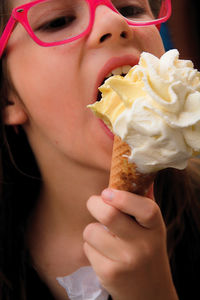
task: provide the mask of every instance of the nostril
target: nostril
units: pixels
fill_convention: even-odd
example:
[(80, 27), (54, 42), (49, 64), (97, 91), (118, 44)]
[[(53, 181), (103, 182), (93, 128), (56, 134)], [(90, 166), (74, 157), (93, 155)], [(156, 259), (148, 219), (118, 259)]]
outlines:
[[(100, 43), (104, 43), (103, 42), (111, 37), (112, 37), (112, 33), (108, 33), (103, 35), (102, 36), (100, 39)], [(128, 36), (128, 32), (126, 31), (122, 31), (120, 34), (120, 38), (122, 38), (126, 39)]]
[(122, 31), (120, 35), (120, 37), (125, 38), (127, 38), (127, 32), (126, 31)]
[(105, 41), (107, 39), (111, 37), (111, 34), (110, 33), (103, 35), (100, 39), (100, 41), (101, 43)]

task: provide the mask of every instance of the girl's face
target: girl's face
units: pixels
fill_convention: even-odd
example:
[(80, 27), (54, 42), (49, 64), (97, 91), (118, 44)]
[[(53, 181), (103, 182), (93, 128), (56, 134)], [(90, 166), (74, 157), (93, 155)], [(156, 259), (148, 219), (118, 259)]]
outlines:
[[(8, 108), (7, 123), (12, 124), (23, 124), (32, 147), (39, 161), (46, 157), (50, 159), (57, 156), (62, 159), (72, 161), (86, 166), (105, 170), (109, 170), (113, 139), (110, 133), (86, 106), (96, 101), (98, 93), (98, 87), (110, 72), (120, 66), (137, 64), (141, 51), (148, 51), (160, 57), (164, 52), (163, 45), (158, 31), (155, 26), (133, 28), (129, 27), (125, 20), (106, 6), (101, 5), (96, 8), (95, 22), (92, 30), (88, 36), (71, 43), (48, 48), (42, 47), (33, 42), (22, 26), (18, 24), (11, 37), (7, 49), (7, 65), (11, 81), (15, 91), (10, 92), (10, 100), (14, 103)], [(30, 2), (23, 0), (10, 0), (13, 7)]]

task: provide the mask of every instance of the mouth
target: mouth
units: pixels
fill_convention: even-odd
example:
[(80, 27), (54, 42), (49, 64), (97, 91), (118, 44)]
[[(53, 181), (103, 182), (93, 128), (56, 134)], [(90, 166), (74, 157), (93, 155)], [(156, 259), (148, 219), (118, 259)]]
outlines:
[[(123, 77), (127, 74), (132, 67), (131, 65), (124, 65), (120, 67), (118, 67), (114, 69), (106, 75), (101, 84), (102, 86), (106, 80), (111, 77), (117, 75), (119, 75)], [(97, 101), (100, 101), (102, 97), (100, 91), (98, 91), (97, 97)]]

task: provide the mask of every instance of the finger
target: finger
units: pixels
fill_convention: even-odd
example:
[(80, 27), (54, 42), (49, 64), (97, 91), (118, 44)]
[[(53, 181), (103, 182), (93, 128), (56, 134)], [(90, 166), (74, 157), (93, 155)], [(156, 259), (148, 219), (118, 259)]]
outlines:
[(140, 225), (146, 228), (152, 229), (156, 228), (162, 224), (163, 226), (163, 221), (161, 213), (159, 208), (155, 201), (151, 200), (150, 198), (144, 197), (134, 194), (128, 192), (111, 189), (107, 189), (102, 192), (102, 198), (106, 203), (119, 210), (126, 214), (133, 216)]
[(150, 187), (146, 195), (146, 197), (147, 197), (153, 200), (154, 201), (155, 201), (154, 194), (154, 182)]
[(106, 289), (106, 285), (110, 283), (108, 282), (111, 282), (113, 277), (114, 277), (117, 270), (117, 267), (118, 263), (104, 256), (100, 253), (94, 248), (89, 244), (86, 241), (83, 246), (83, 249), (85, 254), (94, 270), (98, 277), (103, 287), (104, 286)]
[(90, 223), (85, 229), (83, 233), (83, 237), (85, 242), (86, 242), (104, 256), (110, 259), (115, 261), (119, 261), (121, 256), (122, 250), (122, 244), (118, 237), (115, 236), (110, 233), (102, 224), (98, 223)]
[(93, 196), (88, 199), (87, 205), (88, 209), (95, 219), (99, 221), (100, 223), (104, 225), (114, 234), (120, 238), (127, 239), (128, 239), (132, 238), (134, 233), (138, 226), (138, 224), (128, 215), (124, 213), (118, 209), (104, 202), (100, 196)]

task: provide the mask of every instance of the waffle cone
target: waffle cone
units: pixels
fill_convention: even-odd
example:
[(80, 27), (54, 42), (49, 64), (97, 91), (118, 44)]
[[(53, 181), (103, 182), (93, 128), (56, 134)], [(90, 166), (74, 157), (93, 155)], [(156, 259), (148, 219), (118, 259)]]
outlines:
[(154, 173), (148, 174), (140, 173), (137, 169), (136, 165), (133, 163), (129, 163), (127, 156), (131, 154), (130, 148), (127, 143), (123, 142), (120, 137), (116, 136), (115, 135), (114, 140), (112, 158), (110, 175), (109, 186), (111, 188), (127, 191), (141, 195), (145, 195), (148, 191), (155, 177)]

